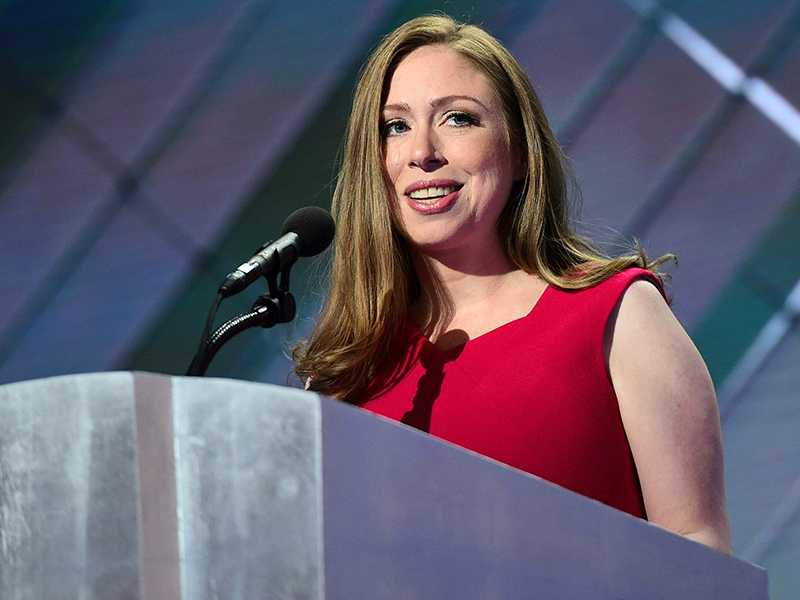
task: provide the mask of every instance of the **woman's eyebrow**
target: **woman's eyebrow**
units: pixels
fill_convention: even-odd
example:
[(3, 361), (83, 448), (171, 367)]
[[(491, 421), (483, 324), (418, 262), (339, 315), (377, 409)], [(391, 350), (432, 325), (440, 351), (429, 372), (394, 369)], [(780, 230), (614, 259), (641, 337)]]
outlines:
[(408, 104), (404, 103), (396, 103), (394, 104), (388, 104), (384, 106), (382, 110), (383, 112), (387, 111), (402, 112), (410, 112), (410, 108)]
[(431, 106), (435, 108), (452, 103), (452, 102), (460, 100), (467, 100), (476, 103), (484, 109), (488, 111), (490, 109), (482, 102), (474, 97), (466, 95), (450, 95), (438, 98), (431, 101)]
[[(466, 95), (449, 95), (433, 99), (429, 104), (434, 108), (439, 108), (442, 106), (447, 105), (456, 101), (463, 100), (474, 102), (480, 106), (485, 110), (489, 111), (489, 108), (481, 101), (474, 97)], [(385, 105), (382, 110), (385, 112), (387, 111), (394, 112), (410, 112), (410, 106), (406, 103), (396, 103)]]

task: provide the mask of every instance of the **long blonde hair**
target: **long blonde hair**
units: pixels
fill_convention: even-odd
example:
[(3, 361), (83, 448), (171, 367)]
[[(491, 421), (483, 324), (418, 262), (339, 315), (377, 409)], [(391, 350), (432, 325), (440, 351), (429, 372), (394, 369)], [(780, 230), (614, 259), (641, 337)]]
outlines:
[(395, 225), (391, 197), (384, 170), (381, 133), (381, 111), (390, 77), (402, 59), (419, 47), (441, 44), (461, 54), (489, 78), (502, 103), (511, 145), (522, 151), (526, 161), (526, 177), (514, 189), (497, 223), (506, 254), (514, 265), (558, 288), (578, 289), (592, 286), (631, 266), (648, 266), (642, 252), (609, 259), (593, 243), (570, 230), (567, 208), (567, 182), (562, 151), (543, 112), (542, 106), (524, 70), (500, 42), (478, 26), (459, 23), (443, 14), (412, 19), (387, 36), (370, 57), (359, 77), (345, 139), (342, 165), (332, 201), (332, 211), (337, 224), (329, 299), (311, 336), (294, 348), (295, 373), (308, 381), (310, 388), (348, 401), (375, 376), (412, 303), (420, 296), (420, 284), (412, 263), (410, 247)]

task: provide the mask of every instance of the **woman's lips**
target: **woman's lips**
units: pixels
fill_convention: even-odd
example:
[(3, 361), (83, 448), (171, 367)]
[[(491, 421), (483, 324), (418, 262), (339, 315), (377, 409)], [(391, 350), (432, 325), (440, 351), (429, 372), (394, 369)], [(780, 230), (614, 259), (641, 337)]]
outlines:
[(409, 196), (408, 193), (404, 196), (409, 207), (416, 212), (425, 215), (440, 213), (449, 210), (455, 202), (460, 194), (461, 187), (444, 196), (436, 198), (435, 200), (417, 200)]
[(464, 184), (454, 180), (444, 179), (430, 179), (428, 180), (419, 180), (407, 186), (404, 191), (404, 195), (410, 195), (414, 192), (422, 190), (429, 190), (433, 188), (449, 188), (460, 189)]
[[(447, 211), (457, 199), (464, 184), (455, 180), (445, 179), (434, 179), (430, 180), (419, 180), (409, 185), (404, 192), (404, 196), (408, 205), (416, 212), (423, 215), (434, 214)], [(444, 195), (429, 198), (428, 196), (435, 196), (436, 193)]]

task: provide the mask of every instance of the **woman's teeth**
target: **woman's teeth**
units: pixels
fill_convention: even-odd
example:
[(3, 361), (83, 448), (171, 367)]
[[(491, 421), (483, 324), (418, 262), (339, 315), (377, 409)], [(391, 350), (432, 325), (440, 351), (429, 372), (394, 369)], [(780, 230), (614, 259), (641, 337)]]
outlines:
[(456, 187), (432, 187), (413, 191), (409, 195), (412, 199), (419, 200), (431, 200), (440, 198), (448, 195), (455, 191)]

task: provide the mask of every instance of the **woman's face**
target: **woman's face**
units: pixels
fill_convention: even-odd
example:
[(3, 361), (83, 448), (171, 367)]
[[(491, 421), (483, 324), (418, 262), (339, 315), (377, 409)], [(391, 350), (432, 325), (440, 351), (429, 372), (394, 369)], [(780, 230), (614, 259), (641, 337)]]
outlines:
[(382, 110), (382, 128), (386, 171), (391, 182), (405, 234), (422, 252), (432, 255), (455, 250), (481, 252), (498, 245), (497, 221), (508, 199), (514, 181), (522, 178), (523, 167), (516, 154), (510, 151), (505, 118), (500, 101), (488, 78), (463, 56), (445, 46), (424, 46), (414, 51), (401, 61), (391, 78), (385, 104)]

